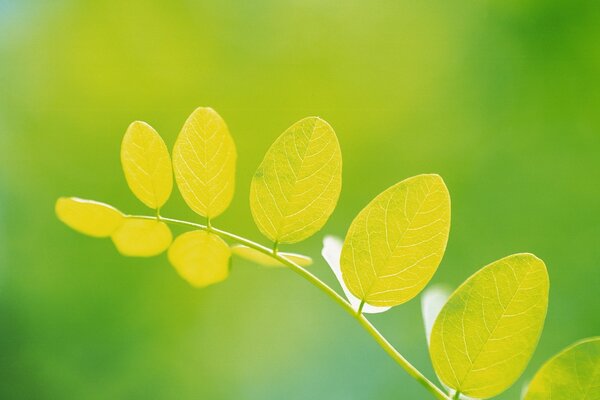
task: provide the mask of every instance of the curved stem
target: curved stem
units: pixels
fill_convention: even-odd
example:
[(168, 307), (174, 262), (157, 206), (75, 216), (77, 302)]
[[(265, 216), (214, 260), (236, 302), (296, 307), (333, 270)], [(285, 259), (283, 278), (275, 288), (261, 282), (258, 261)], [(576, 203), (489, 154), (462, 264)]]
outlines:
[[(386, 352), (397, 363), (412, 377), (424, 387), (436, 398), (440, 400), (448, 400), (450, 399), (444, 392), (428, 379), (396, 350), (387, 340), (370, 322), (361, 312), (364, 301), (358, 312), (344, 298), (313, 274), (294, 262), (279, 254), (276, 246), (272, 249), (235, 234), (210, 226), (164, 217), (161, 216), (161, 221), (165, 222), (209, 231), (221, 237), (238, 243), (254, 249), (279, 261), (315, 286), (327, 295), (339, 305), (355, 319), (375, 340)], [(150, 219), (156, 219), (155, 217), (141, 216), (131, 216), (131, 218)]]

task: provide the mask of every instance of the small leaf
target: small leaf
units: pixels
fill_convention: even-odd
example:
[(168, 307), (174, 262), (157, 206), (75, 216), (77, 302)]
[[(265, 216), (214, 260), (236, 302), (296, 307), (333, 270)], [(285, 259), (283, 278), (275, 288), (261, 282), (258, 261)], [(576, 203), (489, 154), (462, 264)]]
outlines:
[(128, 185), (137, 198), (152, 209), (159, 209), (164, 205), (170, 196), (173, 182), (171, 161), (168, 150), (162, 138), (151, 126), (144, 122), (136, 121), (128, 126), (121, 145), (121, 162)]
[(297, 122), (285, 131), (272, 145), (255, 173), (251, 183), (250, 205), (254, 220), (260, 230), (266, 237), (275, 242), (286, 243), (298, 242), (309, 237), (322, 228), (335, 208), (341, 189), (341, 175), (342, 159), (338, 140), (331, 126), (319, 117), (308, 117)]
[(198, 230), (185, 233), (176, 238), (169, 250), (168, 257), (170, 262), (181, 276), (192, 285), (196, 287), (203, 287), (223, 281), (228, 277), (229, 271), (229, 263), (231, 251), (228, 245), (219, 237), (213, 234), (203, 231)]
[(524, 370), (536, 346), (542, 330), (547, 308), (549, 285), (547, 271), (543, 261), (531, 254), (515, 254), (497, 261), (485, 267), (473, 275), (454, 292), (436, 319), (431, 338), (430, 351), (434, 369), (444, 384), (453, 389), (472, 397), (485, 398), (496, 396), (515, 382)]
[(164, 222), (150, 219), (127, 218), (120, 227), (112, 234), (111, 238), (117, 249), (123, 256), (146, 257), (155, 256), (165, 251), (171, 243), (172, 239), (172, 235), (170, 230)]
[(195, 110), (186, 121), (176, 141), (173, 152), (173, 164), (178, 187), (185, 201), (192, 210), (201, 215), (208, 218), (213, 218), (221, 214), (229, 205), (233, 197), (235, 181), (236, 150), (234, 142), (224, 121), (219, 114), (210, 108), (199, 107)]
[(124, 219), (124, 215), (119, 211), (113, 207), (104, 203), (72, 197), (68, 198), (62, 197), (57, 200), (55, 207), (55, 211), (59, 219), (68, 226), (77, 231), (84, 234), (96, 237), (108, 237), (121, 225)]
[[(273, 267), (285, 267), (285, 265), (279, 261), (255, 249), (242, 245), (235, 245), (230, 248), (234, 254), (248, 260), (264, 266)], [(313, 261), (310, 257), (299, 254), (282, 252), (278, 252), (279, 255), (284, 257), (301, 266), (304, 267), (312, 265)]]
[(545, 363), (534, 377), (527, 390), (525, 400), (600, 400), (600, 337), (593, 337), (578, 342), (567, 348)]
[[(324, 237), (323, 244), (322, 255), (333, 272), (341, 286), (343, 291), (352, 307), (353, 308), (358, 311), (361, 301), (353, 295), (347, 288), (342, 276), (340, 265), (340, 258), (342, 250), (342, 241), (337, 237), (328, 235)], [(362, 310), (362, 314), (371, 314), (384, 312), (390, 309), (390, 307), (378, 307), (365, 304)]]
[(427, 284), (435, 272), (444, 254), (450, 227), (450, 199), (448, 191), (441, 177), (437, 175), (420, 175), (405, 180), (391, 187), (379, 195), (364, 208), (353, 221), (347, 234), (342, 251), (341, 264), (343, 278), (352, 294), (369, 304), (377, 306), (393, 306), (404, 303), (417, 295)]
[(429, 346), (432, 331), (434, 323), (443, 307), (449, 297), (451, 292), (444, 286), (440, 285), (434, 285), (424, 291), (421, 297), (421, 302), (422, 314), (425, 327), (426, 337)]

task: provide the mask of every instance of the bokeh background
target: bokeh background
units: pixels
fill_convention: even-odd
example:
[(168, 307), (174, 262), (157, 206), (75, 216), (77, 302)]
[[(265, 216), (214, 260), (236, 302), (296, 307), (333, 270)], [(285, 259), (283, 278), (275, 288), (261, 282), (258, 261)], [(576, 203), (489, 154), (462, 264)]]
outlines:
[[(321, 115), (337, 130), (344, 157), (344, 184), (339, 206), (323, 231), (293, 249), (315, 256), (314, 273), (339, 288), (319, 255), (323, 234), (344, 235), (354, 215), (374, 196), (397, 181), (416, 174), (434, 172), (444, 176), (453, 197), (453, 222), (447, 253), (433, 281), (455, 286), (488, 262), (515, 252), (532, 251), (546, 261), (551, 278), (550, 306), (545, 329), (533, 360), (518, 384), (498, 398), (517, 399), (522, 385), (548, 357), (578, 339), (600, 334), (600, 5), (596, 0), (377, 1), (285, 0), (259, 1), (150, 1), (0, 0), (0, 399), (427, 399), (429, 395), (394, 363), (333, 301), (289, 271), (264, 269), (236, 259), (230, 280), (204, 290), (195, 290), (177, 276), (164, 255), (147, 260), (120, 257), (109, 241), (83, 237), (59, 223), (53, 213), (55, 198), (66, 194), (105, 201), (131, 213), (146, 211), (128, 190), (119, 165), (119, 143), (128, 123), (139, 118), (153, 124), (171, 147), (186, 117), (197, 106), (212, 106), (226, 119), (237, 144), (239, 157), (237, 193), (230, 208), (215, 224), (264, 242), (252, 221), (248, 204), (249, 180), (269, 145), (289, 125), (307, 115)], [(418, 299), (371, 319), (408, 359), (432, 378)], [(198, 221), (175, 192), (163, 214)]]

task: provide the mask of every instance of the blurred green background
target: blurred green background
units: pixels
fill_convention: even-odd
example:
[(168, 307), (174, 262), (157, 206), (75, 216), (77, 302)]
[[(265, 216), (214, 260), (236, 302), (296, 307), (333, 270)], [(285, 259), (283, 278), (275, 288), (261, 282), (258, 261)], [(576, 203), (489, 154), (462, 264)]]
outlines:
[[(354, 215), (374, 196), (399, 180), (421, 173), (437, 172), (445, 178), (453, 198), (453, 222), (447, 253), (433, 281), (455, 286), (488, 262), (518, 251), (532, 251), (546, 261), (551, 279), (550, 305), (545, 329), (533, 360), (518, 384), (498, 398), (517, 399), (522, 385), (547, 358), (575, 340), (600, 333), (600, 4), (596, 0), (379, 1), (277, 0), (265, 1), (134, 1), (0, 0), (0, 399), (427, 399), (429, 395), (388, 357), (355, 322), (324, 295), (288, 270), (269, 270), (236, 260), (230, 280), (204, 290), (195, 290), (177, 276), (164, 255), (147, 260), (119, 257), (109, 240), (96, 240), (74, 233), (55, 219), (53, 208), (57, 196), (72, 195), (108, 202), (127, 212), (146, 212), (128, 189), (120, 169), (118, 146), (128, 124), (137, 118), (152, 123), (171, 147), (185, 119), (196, 106), (212, 106), (225, 118), (236, 141), (239, 155), (237, 192), (230, 208), (215, 224), (264, 243), (252, 221), (248, 201), (250, 179), (268, 146), (289, 125), (307, 115), (321, 115), (337, 130), (344, 157), (344, 184), (339, 206), (322, 232), (294, 248), (316, 258), (315, 273), (339, 288), (319, 254), (324, 233), (344, 235)], [(417, 299), (371, 319), (408, 359), (433, 379), (424, 336)], [(164, 210), (164, 215), (197, 220), (176, 192)]]

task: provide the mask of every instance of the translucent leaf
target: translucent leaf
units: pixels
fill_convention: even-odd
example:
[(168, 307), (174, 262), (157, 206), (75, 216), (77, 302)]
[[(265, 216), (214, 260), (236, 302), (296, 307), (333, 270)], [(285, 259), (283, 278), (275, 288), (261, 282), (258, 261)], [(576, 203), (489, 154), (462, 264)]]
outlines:
[(77, 231), (84, 234), (96, 237), (108, 237), (120, 226), (124, 219), (123, 214), (113, 207), (104, 203), (72, 197), (62, 197), (57, 200), (55, 207), (55, 211), (59, 219), (68, 226)]
[(450, 295), (451, 292), (445, 286), (439, 285), (434, 285), (424, 291), (421, 297), (421, 302), (422, 314), (425, 327), (426, 337), (429, 346), (431, 334), (435, 320), (439, 314)]
[(537, 372), (529, 386), (524, 400), (600, 400), (600, 337), (595, 337), (582, 340), (565, 349), (543, 365), (541, 369)]
[(342, 161), (340, 147), (334, 131), (328, 123), (317, 117), (309, 117), (299, 121), (286, 130), (270, 147), (251, 182), (250, 204), (253, 217), (260, 231), (273, 242), (290, 243), (298, 242), (316, 233), (325, 223), (335, 208), (341, 189), (341, 173)]
[(341, 262), (342, 274), (348, 288), (355, 296), (369, 304), (377, 306), (394, 306), (405, 302), (416, 296), (427, 284), (435, 272), (444, 254), (450, 227), (450, 199), (448, 191), (441, 177), (437, 175), (420, 175), (405, 180), (391, 187), (379, 195), (364, 208), (353, 221), (347, 234), (342, 251)]
[(172, 239), (172, 235), (170, 229), (164, 222), (155, 220), (132, 218), (127, 218), (119, 228), (112, 234), (111, 238), (117, 249), (121, 254), (126, 256), (145, 257), (155, 256), (165, 251), (171, 243)]
[[(261, 265), (271, 267), (286, 267), (281, 262), (255, 249), (242, 245), (235, 245), (230, 248), (234, 254)], [(304, 267), (312, 265), (313, 261), (310, 257), (294, 253), (278, 252), (279, 255), (287, 258), (297, 264)]]
[(204, 231), (192, 231), (183, 234), (176, 238), (169, 250), (168, 254), (169, 260), (180, 275), (183, 278), (195, 287), (203, 287), (223, 281), (228, 277), (229, 271), (229, 263), (231, 251), (228, 245), (219, 237)]
[(136, 121), (129, 126), (124, 136), (121, 147), (121, 160), (124, 172), (128, 185), (137, 198), (150, 208), (157, 209), (163, 206), (170, 196), (173, 182), (171, 161), (167, 147), (161, 137), (151, 126), (144, 122)]
[[(326, 236), (323, 241), (322, 255), (338, 280), (346, 297), (354, 309), (358, 311), (361, 301), (353, 295), (347, 288), (342, 276), (340, 265), (340, 258), (342, 250), (342, 240), (334, 236)], [(381, 313), (390, 309), (390, 307), (378, 307), (365, 304), (361, 312), (367, 314), (372, 313)]]
[(543, 262), (532, 254), (515, 254), (497, 261), (485, 267), (472, 276), (453, 293), (435, 321), (431, 338), (430, 351), (434, 369), (442, 381), (451, 388), (472, 397), (487, 398), (498, 395), (514, 383), (524, 370), (537, 344), (543, 325), (547, 308), (549, 283), (546, 268)]
[(233, 197), (235, 181), (236, 150), (234, 142), (224, 121), (217, 112), (210, 108), (196, 108), (185, 123), (176, 141), (173, 152), (173, 163), (177, 184), (184, 199), (190, 208), (200, 215), (210, 218), (220, 215), (229, 205)]

